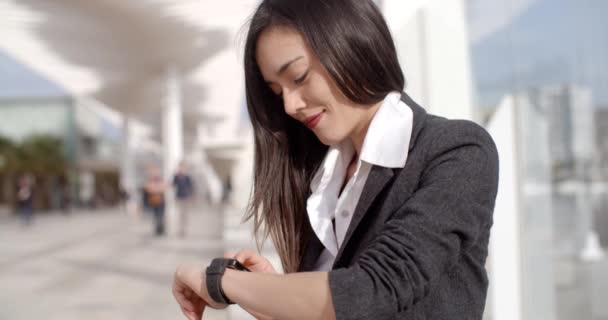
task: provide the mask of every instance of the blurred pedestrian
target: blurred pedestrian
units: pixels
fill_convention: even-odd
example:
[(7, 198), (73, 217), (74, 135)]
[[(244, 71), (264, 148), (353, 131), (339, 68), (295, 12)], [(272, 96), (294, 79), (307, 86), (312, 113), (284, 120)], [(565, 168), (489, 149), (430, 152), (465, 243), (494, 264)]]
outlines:
[(152, 167), (149, 169), (147, 181), (144, 187), (146, 198), (146, 202), (153, 214), (155, 226), (154, 231), (157, 236), (162, 236), (165, 232), (164, 214), (165, 212), (165, 194), (166, 186), (162, 178), (160, 170), (158, 167)]
[(185, 164), (181, 162), (178, 167), (177, 173), (173, 176), (173, 186), (175, 190), (177, 209), (177, 222), (178, 228), (177, 233), (179, 237), (184, 237), (186, 234), (187, 224), (189, 212), (191, 210), (193, 202), (194, 186), (191, 176), (187, 173)]
[(31, 224), (33, 216), (33, 212), (34, 178), (29, 174), (25, 174), (20, 177), (17, 188), (17, 210), (22, 220), (23, 224), (27, 226)]
[(64, 214), (70, 214), (71, 204), (70, 186), (67, 177), (62, 175), (58, 177), (57, 186), (57, 190), (59, 201), (59, 207)]
[(84, 171), (80, 173), (79, 182), (79, 199), (82, 206), (88, 209), (94, 208), (95, 184), (95, 177), (93, 173), (89, 171)]
[(232, 179), (230, 175), (229, 175), (226, 180), (224, 184), (223, 183), (222, 202), (224, 204), (229, 204), (231, 200), (232, 192)]

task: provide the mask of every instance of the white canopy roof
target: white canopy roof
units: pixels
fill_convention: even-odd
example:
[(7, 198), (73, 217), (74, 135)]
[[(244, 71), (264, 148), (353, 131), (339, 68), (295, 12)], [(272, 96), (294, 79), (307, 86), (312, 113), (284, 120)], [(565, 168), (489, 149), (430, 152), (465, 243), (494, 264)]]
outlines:
[(164, 96), (167, 70), (172, 67), (180, 73), (186, 138), (195, 138), (197, 126), (206, 119), (222, 119), (217, 135), (228, 136), (237, 131), (240, 109), (243, 105), (242, 65), (240, 59), (238, 38), (239, 32), (256, 5), (256, 0), (215, 1), (211, 0), (148, 0), (142, 1), (106, 0), (85, 1), (71, 0), (40, 1), (36, 0), (0, 0), (0, 49), (19, 61), (61, 86), (75, 96), (89, 96), (103, 104), (158, 128), (160, 124), (160, 109)]

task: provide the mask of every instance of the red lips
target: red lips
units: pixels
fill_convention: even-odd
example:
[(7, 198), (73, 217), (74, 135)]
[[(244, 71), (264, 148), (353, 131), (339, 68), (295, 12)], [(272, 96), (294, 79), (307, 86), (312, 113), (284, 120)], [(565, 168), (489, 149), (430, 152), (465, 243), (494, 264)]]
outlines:
[(304, 123), (308, 128), (313, 129), (318, 124), (322, 117), (323, 113), (324, 112), (321, 112), (317, 114), (309, 117), (304, 121)]

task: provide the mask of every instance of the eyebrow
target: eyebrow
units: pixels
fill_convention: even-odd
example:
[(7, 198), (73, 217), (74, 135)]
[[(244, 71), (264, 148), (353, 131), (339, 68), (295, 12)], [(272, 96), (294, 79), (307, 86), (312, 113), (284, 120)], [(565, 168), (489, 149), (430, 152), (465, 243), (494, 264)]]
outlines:
[(280, 67), (277, 73), (277, 75), (279, 75), (285, 71), (291, 64), (303, 58), (303, 56), (299, 56), (287, 62)]
[[(302, 56), (299, 56), (283, 64), (276, 73), (277, 75), (281, 75), (291, 64), (305, 57)], [(270, 81), (266, 81), (266, 83), (270, 85), (271, 84), (274, 82)]]

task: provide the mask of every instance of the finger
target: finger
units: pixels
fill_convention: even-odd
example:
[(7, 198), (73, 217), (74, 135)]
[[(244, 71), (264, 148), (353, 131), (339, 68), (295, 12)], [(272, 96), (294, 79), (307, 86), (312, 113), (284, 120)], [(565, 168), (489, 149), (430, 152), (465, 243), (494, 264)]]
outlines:
[(189, 313), (188, 314), (189, 319), (201, 320), (206, 305), (205, 301), (199, 298), (197, 301), (194, 301), (195, 309), (194, 311), (185, 311)]
[(240, 263), (244, 263), (248, 261), (254, 263), (258, 263), (256, 262), (260, 260), (261, 256), (260, 256), (254, 251), (250, 249), (245, 249), (240, 251), (235, 255), (235, 259), (239, 261)]
[(187, 311), (193, 311), (195, 310), (195, 306), (194, 305), (191, 301), (187, 299), (182, 297), (177, 299), (180, 306), (182, 308)]
[(204, 300), (203, 299), (199, 299), (198, 303), (196, 303), (196, 308), (197, 306), (196, 313), (199, 317), (199, 319), (202, 318), (203, 313), (206, 306), (206, 304)]
[(268, 259), (262, 256), (251, 250), (247, 250), (237, 254), (237, 260), (243, 264), (250, 269), (259, 271), (272, 273), (276, 272), (274, 268)]
[(188, 289), (185, 289), (183, 293), (186, 299), (191, 300), (192, 300), (193, 293), (192, 290)]
[(194, 306), (192, 302), (186, 297), (186, 290), (183, 288), (178, 287), (180, 286), (176, 286), (173, 290), (173, 294), (176, 300), (180, 306), (182, 308), (190, 311), (194, 310)]
[(204, 309), (205, 302), (193, 292), (191, 292), (191, 298), (189, 298), (189, 302), (193, 305), (192, 309), (181, 308), (184, 313), (188, 318), (188, 319), (199, 320), (202, 318), (202, 312)]
[(182, 309), (183, 314), (185, 315), (187, 319), (192, 320), (200, 320), (201, 318), (193, 311), (186, 310)]
[(180, 308), (180, 309), (184, 315), (187, 319), (192, 320), (191, 318), (190, 311), (187, 310), (183, 308)]
[(191, 316), (195, 315), (195, 310), (192, 310), (187, 308), (180, 304), (180, 309), (184, 315), (185, 316), (190, 320), (194, 318)]

